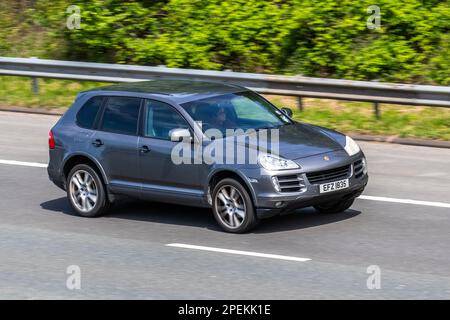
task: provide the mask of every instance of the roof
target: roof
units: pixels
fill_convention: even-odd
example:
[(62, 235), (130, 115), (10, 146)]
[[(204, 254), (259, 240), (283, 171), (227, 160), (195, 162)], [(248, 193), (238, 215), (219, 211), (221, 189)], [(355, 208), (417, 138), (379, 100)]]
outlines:
[(240, 92), (246, 90), (245, 88), (236, 85), (214, 82), (187, 80), (156, 80), (152, 81), (144, 81), (125, 83), (115, 84), (110, 86), (95, 88), (88, 91), (116, 91), (125, 92), (146, 93), (152, 95), (162, 95), (178, 103), (182, 103), (207, 97), (230, 93)]

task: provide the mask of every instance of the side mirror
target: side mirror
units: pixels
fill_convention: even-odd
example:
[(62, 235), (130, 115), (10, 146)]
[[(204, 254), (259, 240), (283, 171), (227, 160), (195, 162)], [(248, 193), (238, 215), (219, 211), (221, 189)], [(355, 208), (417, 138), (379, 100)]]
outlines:
[(176, 142), (187, 141), (191, 142), (192, 141), (192, 137), (191, 132), (187, 129), (179, 128), (174, 129), (170, 130), (169, 134), (171, 141)]
[(292, 117), (293, 113), (291, 109), (286, 107), (282, 107), (281, 110), (284, 114), (290, 118)]

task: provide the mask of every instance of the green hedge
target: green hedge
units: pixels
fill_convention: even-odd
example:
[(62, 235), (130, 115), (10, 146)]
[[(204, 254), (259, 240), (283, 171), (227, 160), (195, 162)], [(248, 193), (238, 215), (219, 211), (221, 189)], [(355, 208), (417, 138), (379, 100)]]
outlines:
[[(450, 1), (416, 0), (379, 0), (375, 1), (325, 0), (179, 0), (157, 1), (80, 0), (75, 2), (56, 0), (34, 0), (34, 6), (20, 12), (20, 16), (26, 16), (28, 29), (43, 30), (41, 46), (35, 50), (42, 57), (105, 62), (131, 63), (175, 67), (289, 74), (299, 74), (310, 76), (450, 85)], [(13, 52), (14, 39), (8, 40), (8, 28), (18, 28), (16, 19), (0, 22), (0, 54), (4, 55)], [(73, 3), (81, 7), (81, 30), (68, 30), (65, 26), (65, 8)], [(381, 29), (369, 30), (366, 25), (367, 7), (374, 4), (381, 8)], [(0, 6), (0, 21), (2, 17)]]

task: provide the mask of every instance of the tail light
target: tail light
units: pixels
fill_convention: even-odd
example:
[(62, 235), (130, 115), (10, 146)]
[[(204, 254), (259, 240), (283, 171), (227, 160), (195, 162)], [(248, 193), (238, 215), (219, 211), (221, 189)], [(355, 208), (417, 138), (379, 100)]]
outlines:
[(55, 143), (54, 136), (52, 130), (49, 131), (49, 136), (48, 141), (49, 149), (54, 149), (55, 147)]

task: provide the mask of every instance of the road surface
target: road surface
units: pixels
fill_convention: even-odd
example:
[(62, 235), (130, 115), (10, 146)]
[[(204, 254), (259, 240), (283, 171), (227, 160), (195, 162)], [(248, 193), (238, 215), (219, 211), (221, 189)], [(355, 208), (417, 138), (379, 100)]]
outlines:
[[(253, 232), (241, 235), (228, 234), (220, 231), (209, 210), (164, 204), (128, 201), (114, 207), (108, 216), (92, 219), (77, 217), (69, 206), (64, 193), (49, 181), (44, 166), (48, 162), (47, 133), (58, 117), (53, 116), (0, 112), (0, 191), (1, 195), (0, 222), (0, 298), (5, 299), (104, 299), (384, 299), (450, 299), (450, 150), (376, 143), (360, 143), (368, 158), (370, 177), (369, 184), (362, 198), (357, 200), (350, 210), (336, 215), (321, 215), (310, 209), (299, 210), (292, 214), (266, 220)], [(67, 267), (77, 265), (81, 272), (81, 288), (69, 290)], [(375, 281), (379, 270), (380, 282)]]

